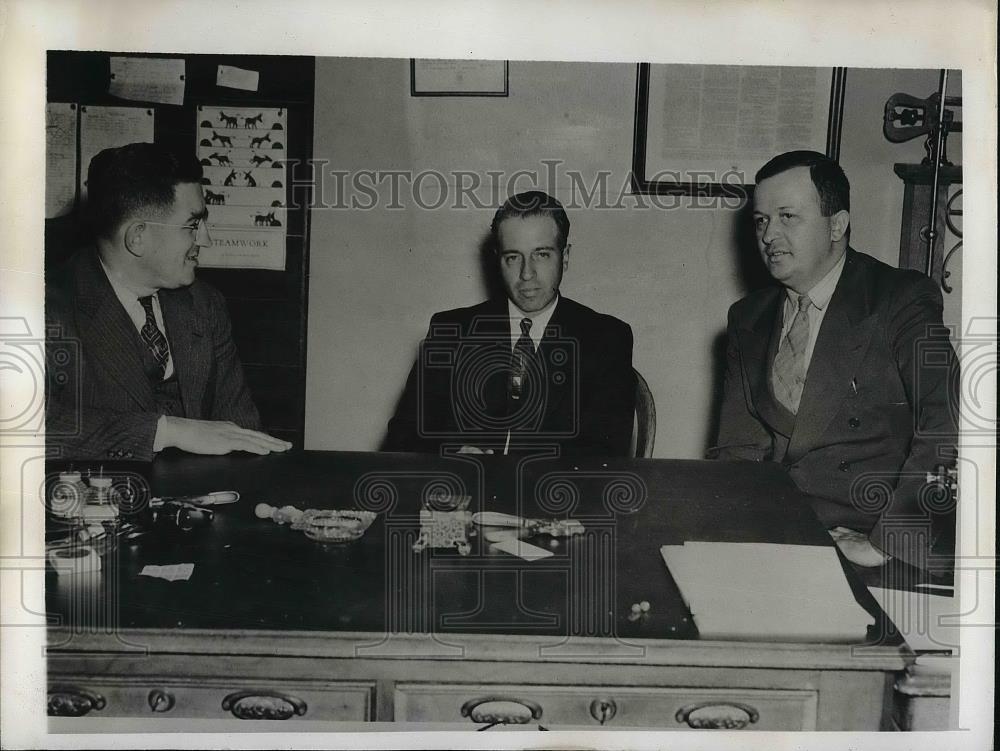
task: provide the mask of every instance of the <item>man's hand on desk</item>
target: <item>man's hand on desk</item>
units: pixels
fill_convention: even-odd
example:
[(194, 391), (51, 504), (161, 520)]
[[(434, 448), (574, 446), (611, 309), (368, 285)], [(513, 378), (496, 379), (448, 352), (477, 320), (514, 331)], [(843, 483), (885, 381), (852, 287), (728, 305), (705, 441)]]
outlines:
[(198, 454), (223, 455), (235, 451), (242, 451), (262, 455), (274, 452), (283, 452), (291, 448), (292, 444), (264, 433), (242, 428), (232, 422), (226, 421), (199, 420), (184, 418), (163, 416), (158, 420), (153, 449), (157, 452), (169, 447), (175, 447), (188, 452)]
[(828, 531), (842, 553), (850, 562), (863, 567), (874, 567), (883, 565), (890, 557), (882, 552), (871, 543), (865, 534), (854, 530), (842, 527), (835, 527)]

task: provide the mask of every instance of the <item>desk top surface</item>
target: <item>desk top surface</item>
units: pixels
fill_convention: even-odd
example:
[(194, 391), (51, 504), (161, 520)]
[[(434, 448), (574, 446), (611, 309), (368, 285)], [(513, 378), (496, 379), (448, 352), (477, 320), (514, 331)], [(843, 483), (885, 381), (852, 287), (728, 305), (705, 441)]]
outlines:
[[(660, 555), (659, 546), (692, 540), (833, 545), (787, 474), (772, 464), (663, 460), (478, 457), (310, 451), (268, 456), (198, 457), (172, 453), (138, 469), (148, 479), (154, 496), (169, 496), (237, 489), (240, 502), (216, 508), (213, 522), (201, 530), (150, 533), (107, 554), (100, 576), (87, 578), (47, 576), (47, 609), (63, 625), (93, 624), (112, 617), (119, 628), (374, 632), (444, 632), (623, 637), (655, 639), (698, 639), (697, 630)], [(473, 537), (469, 556), (442, 549), (411, 550), (419, 534), (419, 509), (427, 493), (443, 490), (471, 497), (470, 511), (497, 511), (535, 517), (582, 519), (587, 532), (571, 538), (534, 537), (529, 542), (552, 551), (553, 556), (532, 562), (492, 550), (481, 535)], [(279, 507), (370, 509), (379, 514), (362, 539), (342, 545), (310, 541), (303, 533), (255, 516), (254, 505), (263, 501)], [(170, 582), (138, 575), (145, 565), (194, 563), (194, 572), (189, 581)], [(860, 604), (878, 616), (882, 613), (849, 568), (848, 579)], [(651, 606), (645, 618), (630, 620), (631, 605), (646, 600)], [(107, 474), (126, 470), (104, 465)]]

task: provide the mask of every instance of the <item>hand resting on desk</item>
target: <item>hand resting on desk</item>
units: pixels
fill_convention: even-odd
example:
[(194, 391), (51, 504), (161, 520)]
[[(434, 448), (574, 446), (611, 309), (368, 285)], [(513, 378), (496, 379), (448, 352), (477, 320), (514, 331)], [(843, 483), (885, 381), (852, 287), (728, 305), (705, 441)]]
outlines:
[(864, 567), (874, 567), (883, 565), (891, 557), (883, 553), (870, 542), (866, 534), (847, 528), (838, 526), (828, 530), (831, 536), (844, 556), (854, 564)]
[(261, 455), (289, 450), (292, 444), (264, 433), (243, 428), (230, 421), (199, 420), (177, 417), (162, 416), (158, 422), (154, 440), (153, 451), (157, 452), (169, 447), (175, 447), (188, 452), (198, 454), (223, 455), (235, 451), (243, 451)]

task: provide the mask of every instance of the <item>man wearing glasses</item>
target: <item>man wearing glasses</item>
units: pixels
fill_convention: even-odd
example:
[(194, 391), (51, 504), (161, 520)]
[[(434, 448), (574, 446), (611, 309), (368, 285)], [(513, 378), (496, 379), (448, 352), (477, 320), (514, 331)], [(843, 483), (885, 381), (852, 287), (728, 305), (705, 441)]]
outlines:
[(260, 454), (288, 450), (290, 444), (259, 431), (260, 417), (247, 388), (232, 336), (225, 301), (220, 293), (195, 277), (200, 249), (212, 243), (205, 223), (208, 215), (201, 185), (202, 168), (194, 157), (178, 155), (154, 144), (137, 143), (100, 152), (89, 164), (87, 210), (97, 247), (77, 254), (46, 285), (46, 313), (48, 328), (47, 431), (49, 446), (58, 448), (60, 458), (150, 460), (157, 451), (171, 447), (198, 454), (223, 454), (239, 450)]

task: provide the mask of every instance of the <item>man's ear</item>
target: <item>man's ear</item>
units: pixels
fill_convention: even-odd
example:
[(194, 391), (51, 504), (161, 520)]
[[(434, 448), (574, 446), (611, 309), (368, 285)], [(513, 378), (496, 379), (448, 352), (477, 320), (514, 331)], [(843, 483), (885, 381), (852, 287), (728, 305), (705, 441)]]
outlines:
[(850, 222), (850, 214), (845, 209), (837, 212), (830, 217), (831, 242), (837, 242), (843, 239), (846, 235)]
[(569, 262), (569, 256), (570, 250), (572, 246), (570, 243), (567, 243), (564, 248), (562, 252), (562, 263), (563, 271), (567, 270)]
[(143, 255), (146, 224), (140, 221), (136, 221), (129, 224), (123, 231), (123, 242), (127, 250), (133, 255), (139, 257)]

